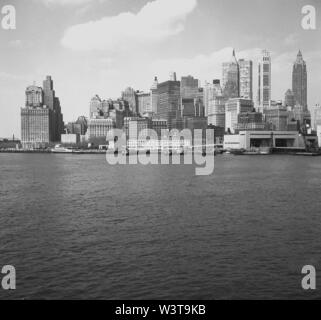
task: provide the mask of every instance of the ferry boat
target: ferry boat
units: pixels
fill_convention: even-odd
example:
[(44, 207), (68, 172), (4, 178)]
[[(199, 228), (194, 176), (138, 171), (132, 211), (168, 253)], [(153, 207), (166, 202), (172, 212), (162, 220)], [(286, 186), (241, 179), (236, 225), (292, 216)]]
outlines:
[(71, 149), (66, 148), (61, 145), (56, 145), (55, 147), (51, 149), (51, 152), (54, 153), (71, 153), (74, 151)]

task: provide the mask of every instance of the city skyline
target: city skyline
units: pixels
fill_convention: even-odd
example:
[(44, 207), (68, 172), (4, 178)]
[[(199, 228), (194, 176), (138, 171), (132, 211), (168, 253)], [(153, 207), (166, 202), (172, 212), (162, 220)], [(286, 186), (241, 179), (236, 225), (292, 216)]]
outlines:
[[(0, 45), (5, 58), (11, 56), (7, 64), (1, 65), (0, 80), (3, 92), (0, 98), (1, 107), (0, 137), (20, 136), (19, 111), (24, 103), (24, 89), (35, 80), (38, 84), (46, 74), (51, 74), (55, 80), (66, 122), (75, 120), (79, 115), (88, 115), (88, 104), (92, 96), (99, 94), (100, 96), (118, 98), (126, 87), (132, 87), (136, 90), (148, 91), (155, 76), (162, 82), (167, 81), (170, 70), (176, 71), (178, 78), (190, 75), (200, 80), (203, 87), (205, 81), (221, 78), (221, 64), (230, 58), (234, 45), (238, 59), (253, 60), (253, 100), (257, 96), (257, 62), (263, 48), (271, 51), (272, 61), (272, 100), (282, 100), (287, 89), (292, 88), (292, 68), (299, 48), (308, 66), (308, 107), (320, 102), (317, 83), (321, 81), (320, 75), (321, 65), (319, 59), (320, 46), (316, 40), (319, 36), (321, 30), (305, 31), (300, 26), (303, 1), (286, 6), (287, 0), (282, 5), (272, 1), (267, 7), (267, 12), (279, 16), (287, 10), (287, 24), (283, 21), (273, 27), (273, 33), (264, 18), (258, 31), (246, 32), (248, 26), (231, 9), (231, 0), (223, 4), (221, 1), (177, 1), (169, 7), (166, 0), (149, 3), (145, 1), (119, 1), (117, 5), (112, 1), (93, 2), (86, 5), (66, 5), (69, 1), (61, 1), (61, 5), (39, 0), (33, 0), (29, 7), (16, 1), (18, 20), (17, 31), (10, 33), (0, 31), (4, 40)], [(104, 15), (120, 19), (119, 13), (130, 11), (126, 18), (135, 25), (135, 16), (147, 13), (152, 16), (155, 5), (171, 10), (174, 26), (165, 19), (162, 26), (167, 26), (165, 34), (158, 34), (159, 26), (152, 26), (153, 35), (146, 34), (143, 44), (135, 35), (131, 35), (136, 42), (128, 44), (138, 49), (136, 53), (129, 56), (124, 54), (127, 47), (116, 56), (111, 47), (121, 49), (124, 44), (116, 39), (112, 44), (104, 42), (104, 48), (96, 48), (95, 43), (88, 45), (88, 49), (95, 48), (90, 51), (83, 50), (70, 40), (70, 27), (81, 24), (85, 27), (87, 22), (101, 19)], [(19, 11), (34, 9), (34, 17), (40, 17), (44, 25), (35, 38), (32, 32), (40, 28), (38, 23), (28, 21), (28, 29), (21, 28), (27, 23)], [(51, 27), (44, 21), (45, 15), (49, 11), (62, 25)], [(230, 31), (227, 31), (225, 22), (216, 15), (230, 13)], [(262, 20), (262, 14), (256, 10), (259, 6), (252, 1), (245, 1), (251, 4), (256, 15), (254, 21)], [(240, 8), (239, 14), (245, 19), (247, 13)], [(128, 37), (123, 30), (119, 30), (118, 36)], [(208, 21), (211, 13), (216, 18), (213, 23)], [(68, 18), (74, 9), (77, 13), (73, 19)], [(210, 34), (217, 36), (214, 41), (208, 41)], [(51, 35), (50, 39), (44, 38), (49, 29)], [(202, 39), (195, 39), (197, 33), (202, 33)], [(317, 8), (321, 7), (317, 1), (311, 1)]]

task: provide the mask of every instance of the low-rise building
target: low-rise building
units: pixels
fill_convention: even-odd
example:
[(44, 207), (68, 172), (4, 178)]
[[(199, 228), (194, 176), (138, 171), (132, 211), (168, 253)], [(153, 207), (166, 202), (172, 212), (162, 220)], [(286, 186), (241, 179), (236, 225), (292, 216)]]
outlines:
[(75, 145), (79, 143), (80, 141), (80, 135), (78, 134), (62, 134), (61, 137), (61, 143), (64, 144), (71, 145)]
[(224, 149), (242, 149), (249, 150), (253, 148), (300, 148), (304, 149), (304, 145), (300, 136), (298, 132), (282, 131), (242, 131), (238, 134), (230, 135), (224, 135)]

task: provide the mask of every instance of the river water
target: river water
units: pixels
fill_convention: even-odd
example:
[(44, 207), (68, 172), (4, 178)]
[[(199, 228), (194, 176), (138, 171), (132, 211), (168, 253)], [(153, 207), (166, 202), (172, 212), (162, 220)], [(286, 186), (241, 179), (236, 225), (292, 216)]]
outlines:
[(304, 265), (312, 264), (321, 271), (321, 158), (286, 156), (241, 156), (225, 155), (216, 157), (214, 174), (210, 176), (195, 176), (195, 167), (182, 165), (134, 166), (112, 166), (107, 164), (103, 155), (0, 154), (0, 265), (14, 265), (17, 272), (17, 290), (9, 292), (0, 289), (0, 298), (21, 299), (258, 299), (274, 299), (321, 298), (321, 292), (304, 292), (301, 287), (301, 270)]

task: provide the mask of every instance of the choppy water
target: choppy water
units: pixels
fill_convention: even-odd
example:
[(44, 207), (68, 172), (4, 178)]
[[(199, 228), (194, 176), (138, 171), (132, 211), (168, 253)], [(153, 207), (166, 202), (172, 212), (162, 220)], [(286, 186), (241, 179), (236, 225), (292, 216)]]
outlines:
[(0, 154), (0, 266), (11, 264), (17, 268), (17, 291), (8, 293), (0, 290), (0, 297), (19, 299), (43, 298), (48, 299), (68, 298), (77, 299), (172, 299), (321, 298), (321, 292), (308, 293), (301, 290), (301, 267), (312, 263), (321, 273), (321, 158), (282, 156), (252, 157), (217, 156), (214, 176), (196, 177), (194, 168), (189, 166), (108, 166), (102, 155), (64, 155)]

